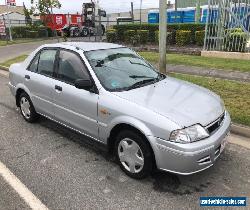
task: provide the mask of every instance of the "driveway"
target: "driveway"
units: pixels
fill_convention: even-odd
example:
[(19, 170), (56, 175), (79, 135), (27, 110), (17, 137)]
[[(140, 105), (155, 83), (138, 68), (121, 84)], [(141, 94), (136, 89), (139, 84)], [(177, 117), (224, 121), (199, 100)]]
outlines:
[[(196, 175), (186, 176), (177, 176), (159, 172), (144, 180), (138, 181), (127, 177), (119, 168), (112, 157), (104, 152), (96, 145), (90, 142), (86, 138), (71, 131), (46, 119), (42, 118), (35, 124), (29, 124), (24, 121), (15, 106), (15, 102), (7, 87), (8, 79), (0, 76), (0, 161), (45, 205), (50, 209), (173, 209), (199, 209), (199, 196), (245, 196), (250, 197), (250, 150), (230, 143), (224, 152), (213, 167)], [(0, 176), (0, 209), (30, 209)]]

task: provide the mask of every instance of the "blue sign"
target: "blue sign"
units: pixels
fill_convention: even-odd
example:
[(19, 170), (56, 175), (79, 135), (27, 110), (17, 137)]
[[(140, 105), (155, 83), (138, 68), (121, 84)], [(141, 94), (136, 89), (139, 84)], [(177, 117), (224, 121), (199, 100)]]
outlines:
[(200, 197), (200, 206), (246, 206), (246, 197)]

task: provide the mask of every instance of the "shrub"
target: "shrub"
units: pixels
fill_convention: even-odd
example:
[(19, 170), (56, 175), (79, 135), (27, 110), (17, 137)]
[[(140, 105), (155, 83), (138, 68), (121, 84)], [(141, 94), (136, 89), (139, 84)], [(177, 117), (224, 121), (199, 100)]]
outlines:
[(111, 30), (107, 30), (106, 35), (108, 43), (109, 42), (113, 43), (117, 42), (117, 31), (113, 29), (109, 29)]
[(148, 41), (153, 42), (155, 41), (154, 36), (155, 31), (159, 29), (159, 25), (157, 24), (128, 24), (125, 24), (121, 25), (115, 25), (114, 28), (115, 29), (117, 30), (117, 37), (119, 41), (125, 41), (125, 32), (129, 30), (148, 30), (149, 32), (149, 37)]
[(38, 31), (38, 37), (43, 38), (47, 38), (48, 36), (48, 31), (47, 30), (43, 28), (39, 28)]
[(146, 44), (148, 42), (149, 36), (149, 31), (147, 30), (138, 30), (137, 33), (138, 37), (139, 35), (139, 40), (141, 44)]
[(180, 46), (184, 46), (190, 44), (191, 42), (191, 31), (185, 30), (177, 30), (176, 33), (176, 44)]
[(224, 41), (224, 49), (225, 51), (238, 52), (245, 52), (247, 43), (247, 34), (241, 29), (234, 28), (236, 29), (232, 29), (226, 30), (226, 35)]
[(17, 38), (26, 38), (26, 32), (27, 30), (31, 30), (31, 27), (29, 26), (15, 26), (11, 28), (12, 35), (14, 39)]
[[(50, 28), (43, 26), (37, 26), (33, 25), (35, 26), (14, 26), (11, 28), (12, 32), (12, 35), (14, 39), (19, 38), (34, 38), (30, 36), (35, 36), (28, 33), (27, 35), (27, 31), (37, 31), (38, 35), (35, 37), (51, 37), (52, 35), (52, 30)], [(8, 30), (7, 28), (7, 32), (8, 34)]]
[(127, 30), (124, 34), (124, 41), (127, 43), (132, 43), (134, 38), (137, 34), (135, 30)]
[(26, 31), (26, 38), (38, 38), (39, 36), (39, 35), (38, 31)]
[[(129, 23), (131, 24), (115, 25), (114, 27), (117, 31), (117, 39), (120, 41), (125, 41), (125, 35), (124, 35), (127, 30), (148, 30), (149, 32), (149, 37), (148, 41), (151, 42), (155, 42), (155, 32), (159, 30), (159, 24), (133, 24)], [(195, 32), (205, 30), (205, 24), (188, 23), (184, 23), (182, 24), (169, 24), (167, 25), (167, 29), (168, 31), (173, 33), (173, 41), (175, 44), (175, 34), (177, 30), (190, 30), (191, 32), (191, 42), (194, 43), (195, 43)]]
[[(173, 32), (167, 32), (167, 39), (166, 37), (167, 41), (166, 39), (167, 45), (175, 44), (173, 42)], [(158, 43), (159, 43), (159, 31), (155, 31), (155, 42)]]
[(195, 34), (195, 43), (200, 46), (203, 46), (204, 45), (205, 35), (205, 30), (201, 31), (196, 31)]

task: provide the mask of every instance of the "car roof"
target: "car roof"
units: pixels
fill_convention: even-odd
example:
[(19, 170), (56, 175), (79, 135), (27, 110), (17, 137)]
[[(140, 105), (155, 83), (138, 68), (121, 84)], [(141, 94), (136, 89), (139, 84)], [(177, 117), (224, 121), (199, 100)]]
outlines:
[(47, 44), (43, 46), (48, 47), (61, 47), (63, 48), (67, 46), (75, 47), (80, 49), (86, 52), (88, 51), (101, 50), (117, 48), (120, 48), (124, 46), (116, 44), (111, 43), (99, 42), (60, 42), (62, 43), (52, 44)]

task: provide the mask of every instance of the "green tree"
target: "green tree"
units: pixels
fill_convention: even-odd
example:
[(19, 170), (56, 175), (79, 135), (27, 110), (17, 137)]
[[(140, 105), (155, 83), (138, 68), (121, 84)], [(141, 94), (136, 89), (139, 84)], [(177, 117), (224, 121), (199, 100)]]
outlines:
[[(31, 0), (32, 8), (31, 6), (30, 14), (36, 15), (40, 15), (42, 22), (43, 20), (44, 25), (47, 25), (47, 23), (52, 22), (53, 26), (55, 24), (54, 21), (54, 19), (50, 16), (48, 15), (53, 14), (53, 9), (55, 8), (60, 9), (62, 5), (61, 4), (59, 0)], [(55, 30), (54, 33), (56, 34)]]
[(60, 9), (62, 5), (61, 4), (59, 0), (31, 0), (31, 4), (32, 4), (31, 10), (33, 13), (34, 14), (39, 13), (39, 15), (41, 15), (52, 14), (53, 12), (53, 8), (55, 8)]
[(31, 25), (32, 25), (32, 20), (30, 16), (31, 14), (30, 10), (26, 8), (25, 4), (24, 3), (23, 1), (23, 7), (24, 9), (23, 10), (25, 17), (26, 24)]

